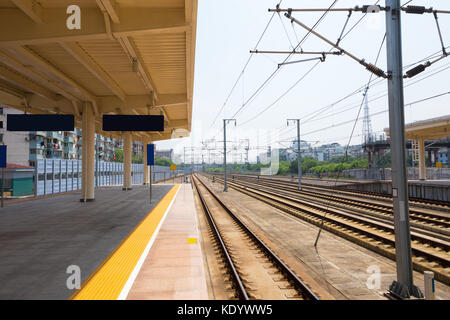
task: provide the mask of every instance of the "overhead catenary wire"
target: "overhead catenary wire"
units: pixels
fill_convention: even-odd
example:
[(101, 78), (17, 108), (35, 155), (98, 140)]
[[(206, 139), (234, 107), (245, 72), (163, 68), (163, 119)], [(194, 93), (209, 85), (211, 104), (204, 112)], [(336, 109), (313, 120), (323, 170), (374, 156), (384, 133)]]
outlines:
[[(417, 80), (408, 82), (405, 86), (405, 88), (413, 85), (429, 78), (450, 68), (450, 66), (445, 65), (437, 69), (432, 70), (425, 76)], [(336, 127), (353, 122), (355, 118), (344, 123), (338, 123), (331, 126), (319, 129), (312, 132), (307, 132), (302, 135), (303, 136), (309, 135), (313, 133)], [(278, 128), (278, 135), (283, 136), (288, 134), (296, 128), (291, 127), (289, 130), (289, 127), (281, 126), (283, 127)], [(336, 101), (337, 103), (342, 101), (346, 98), (355, 94), (362, 92), (367, 87), (367, 83), (365, 85), (359, 88), (340, 100)], [(307, 121), (303, 121), (302, 124), (303, 126), (313, 121), (308, 119), (315, 119), (317, 115), (316, 116), (310, 113), (311, 116), (308, 118), (306, 117)], [(373, 102), (387, 95), (385, 93), (370, 100), (369, 102)], [(371, 115), (373, 116), (388, 112), (386, 110), (380, 113), (375, 114)], [(359, 103), (356, 105), (352, 105), (351, 108), (360, 107)], [(407, 105), (412, 105), (418, 102), (414, 101), (415, 102), (404, 104)], [(293, 136), (288, 138), (283, 138), (283, 140), (296, 138)], [(322, 110), (321, 114), (322, 113), (327, 110)], [(303, 116), (302, 119), (306, 119)], [(369, 83), (374, 83), (373, 81)], [(376, 85), (380, 83), (375, 83)], [(373, 87), (373, 84), (370, 86)], [(437, 97), (441, 95), (435, 96)], [(327, 108), (330, 106), (326, 106)]]
[[(253, 56), (253, 55), (250, 54), (243, 68), (239, 74), (239, 75), (232, 87), (232, 88), (226, 98), (219, 111), (215, 117), (210, 127), (212, 127), (217, 120), (217, 119), (220, 115), (224, 109), (230, 98), (235, 89), (245, 70), (249, 64)], [(255, 46), (255, 51), (264, 36), (270, 25), (275, 15), (275, 12), (270, 18), (258, 40)], [(277, 4), (279, 5), (281, 4), (283, 0), (279, 0), (281, 1)]]
[(381, 69), (374, 64), (368, 63), (363, 59), (361, 59), (331, 41), (319, 33), (315, 31), (297, 19), (292, 16), (290, 11), (284, 14), (287, 18), (296, 23), (303, 28), (309, 31), (317, 37), (329, 44), (333, 47), (339, 50), (344, 54), (364, 66), (367, 70), (380, 77), (388, 78), (388, 75)]
[[(313, 70), (318, 66), (320, 62), (316, 62), (306, 73), (291, 86), (278, 98), (273, 102), (261, 111), (249, 119), (245, 121), (240, 124), (242, 126), (254, 120), (267, 111), (273, 106), (277, 103), (285, 96), (294, 88)], [(353, 29), (361, 22), (366, 15), (365, 13), (350, 29), (343, 37), (342, 35), (341, 41), (348, 36)], [(333, 49), (333, 46), (329, 51), (330, 53)], [(374, 4), (378, 4), (379, 0)]]
[[(309, 113), (302, 117), (302, 124), (306, 123), (309, 119), (313, 119), (317, 116), (321, 114), (325, 111), (329, 109), (355, 95), (364, 91), (367, 84), (364, 85), (355, 90), (343, 97), (337, 100), (332, 103), (310, 113)], [(405, 66), (404, 70), (412, 65), (425, 61), (439, 53), (441, 51), (438, 51), (420, 60)], [(384, 79), (376, 78), (371, 81), (370, 86), (373, 87), (384, 83)], [(407, 87), (423, 80), (421, 79), (415, 82), (409, 83), (404, 87)], [(447, 68), (437, 71), (436, 73), (442, 72)], [(369, 102), (377, 100), (377, 98), (373, 98)], [(428, 77), (422, 78), (424, 79), (429, 78)], [(450, 46), (446, 47), (450, 49)], [(378, 98), (386, 96), (384, 95)], [(430, 75), (431, 77), (434, 73)], [(386, 90), (383, 92), (387, 92)]]
[[(306, 136), (315, 133), (329, 129), (341, 126), (358, 120), (359, 118), (360, 117), (356, 117), (356, 118), (344, 121), (330, 126), (324, 127), (310, 131), (303, 133), (302, 136)], [(445, 95), (449, 95), (450, 91), (447, 91), (442, 93), (428, 97), (417, 100), (412, 102), (406, 103), (405, 102), (405, 106), (410, 106), (423, 102), (437, 98), (441, 97)], [(384, 109), (377, 112), (370, 114), (370, 116), (374, 116), (389, 112), (389, 109)]]
[[(253, 93), (247, 100), (244, 105), (243, 105), (233, 114), (232, 118), (236, 118), (237, 115), (256, 97), (261, 91), (274, 77), (279, 71), (282, 67), (279, 67), (273, 71), (269, 76)], [(312, 30), (317, 27), (324, 18), (328, 12), (329, 11), (325, 11), (322, 15), (316, 22), (311, 29)], [(296, 51), (299, 46), (307, 39), (311, 32), (308, 32), (296, 46), (293, 51)], [(291, 53), (283, 60), (282, 64), (286, 62), (291, 58), (292, 54)], [(334, 0), (330, 6), (329, 9), (330, 9), (336, 4), (338, 0)]]
[(278, 12), (277, 14), (278, 16), (281, 24), (282, 26), (289, 43), (290, 43), (291, 48), (294, 49), (294, 47), (291, 40), (289, 35), (287, 31), (284, 23), (282, 19), (280, 14)]
[[(356, 25), (362, 21), (362, 19), (365, 15), (362, 18), (361, 16), (361, 20), (360, 18), (357, 23), (352, 27), (350, 29), (345, 35), (349, 34), (354, 28), (355, 26), (356, 28)], [(241, 121), (241, 125), (243, 125), (248, 122), (250, 121), (247, 121), (243, 123)], [(381, 81), (376, 84), (382, 83), (382, 81)], [(410, 2), (410, 1), (404, 4), (405, 5)], [(279, 101), (278, 99), (277, 101)], [(378, 4), (378, 1), (377, 2)]]
[[(357, 107), (359, 107), (359, 103), (357, 104), (348, 104), (343, 107), (348, 107), (347, 109), (341, 110), (335, 113), (326, 115), (322, 117), (318, 118), (317, 117), (324, 112), (319, 113), (321, 114), (316, 114), (313, 116), (302, 122), (303, 125), (313, 122), (317, 121), (322, 120), (331, 116), (334, 116), (353, 109)], [(439, 73), (446, 70), (450, 68), (449, 64), (445, 65), (440, 68), (435, 72), (430, 72), (431, 74), (424, 77), (413, 82), (413, 81), (410, 82), (404, 85), (405, 88), (429, 78), (429, 77)], [(383, 94), (379, 95), (371, 99), (367, 101), (369, 102), (373, 102), (387, 96), (387, 91), (385, 90), (384, 89)], [(364, 90), (361, 90), (357, 92), (360, 92)], [(327, 110), (322, 110), (325, 111)]]

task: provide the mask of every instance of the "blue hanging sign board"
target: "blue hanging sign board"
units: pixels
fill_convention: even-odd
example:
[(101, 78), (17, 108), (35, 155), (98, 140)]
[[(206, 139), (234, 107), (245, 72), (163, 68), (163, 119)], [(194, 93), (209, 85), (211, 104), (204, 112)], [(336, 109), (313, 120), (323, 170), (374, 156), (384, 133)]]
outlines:
[(147, 147), (147, 165), (154, 165), (154, 144), (148, 144)]
[(5, 168), (6, 168), (7, 164), (7, 146), (5, 145), (0, 145), (0, 167)]

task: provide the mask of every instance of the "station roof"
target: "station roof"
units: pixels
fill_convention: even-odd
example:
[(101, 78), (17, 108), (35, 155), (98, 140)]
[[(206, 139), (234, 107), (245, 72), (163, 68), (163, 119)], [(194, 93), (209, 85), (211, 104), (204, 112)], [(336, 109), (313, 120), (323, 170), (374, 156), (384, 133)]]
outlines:
[[(108, 136), (116, 135), (102, 132), (101, 115), (108, 114), (165, 115), (165, 132), (145, 132), (133, 133), (133, 139), (142, 141), (170, 139), (174, 129), (191, 129), (197, 10), (197, 0), (0, 0), (0, 104), (33, 113), (70, 113), (75, 115), (77, 127), (81, 127), (81, 111), (84, 103), (88, 103), (96, 116), (96, 132)], [(77, 5), (81, 10), (81, 29), (69, 29), (65, 24), (72, 12), (67, 12), (69, 5)]]
[[(405, 138), (408, 139), (415, 140), (419, 138), (422, 138), (426, 140), (443, 138), (450, 136), (450, 115), (418, 121), (405, 125)], [(385, 132), (389, 137), (389, 128), (385, 128)]]

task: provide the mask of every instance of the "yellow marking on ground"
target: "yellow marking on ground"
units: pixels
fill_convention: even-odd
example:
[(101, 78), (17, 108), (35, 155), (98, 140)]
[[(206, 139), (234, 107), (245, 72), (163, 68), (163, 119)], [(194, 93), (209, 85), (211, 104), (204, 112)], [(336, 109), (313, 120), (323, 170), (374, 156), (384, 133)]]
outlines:
[(197, 238), (188, 238), (188, 243), (191, 244), (196, 244), (197, 242)]
[(82, 288), (77, 292), (72, 295), (71, 299), (76, 300), (113, 300), (118, 298), (122, 290), (156, 229), (180, 186), (176, 184), (160, 201), (138, 225), (97, 269), (91, 275), (83, 284)]

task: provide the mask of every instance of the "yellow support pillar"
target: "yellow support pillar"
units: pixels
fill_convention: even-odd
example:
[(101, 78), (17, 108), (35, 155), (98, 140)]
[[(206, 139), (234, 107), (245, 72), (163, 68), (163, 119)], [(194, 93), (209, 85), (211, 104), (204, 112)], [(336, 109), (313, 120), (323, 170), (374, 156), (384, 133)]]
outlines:
[(424, 138), (419, 138), (418, 140), (419, 160), (419, 180), (426, 180), (426, 170), (425, 153), (425, 149)]

